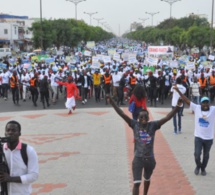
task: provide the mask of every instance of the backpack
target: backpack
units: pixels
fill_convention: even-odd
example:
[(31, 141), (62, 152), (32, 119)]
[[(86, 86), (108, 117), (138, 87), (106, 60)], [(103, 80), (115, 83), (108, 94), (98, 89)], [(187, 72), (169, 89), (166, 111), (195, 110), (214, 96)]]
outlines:
[(20, 150), (23, 161), (27, 167), (28, 164), (28, 160), (27, 149), (27, 144), (23, 143), (22, 142), (22, 146), (21, 150)]

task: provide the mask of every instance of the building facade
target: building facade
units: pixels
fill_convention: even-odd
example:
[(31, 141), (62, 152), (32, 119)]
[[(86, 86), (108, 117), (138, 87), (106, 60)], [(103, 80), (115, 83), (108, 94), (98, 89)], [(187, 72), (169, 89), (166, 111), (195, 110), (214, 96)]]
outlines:
[(0, 14), (0, 48), (3, 47), (10, 47), (12, 51), (18, 52), (21, 51), (30, 51), (32, 48), (32, 39), (33, 35), (31, 31), (29, 29), (34, 21), (35, 20), (31, 20), (26, 16), (19, 16), (4, 14)]

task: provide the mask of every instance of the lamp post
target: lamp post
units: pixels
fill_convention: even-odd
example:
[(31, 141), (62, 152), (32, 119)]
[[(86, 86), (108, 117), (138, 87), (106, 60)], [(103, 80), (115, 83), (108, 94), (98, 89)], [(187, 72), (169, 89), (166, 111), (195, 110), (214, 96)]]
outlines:
[(167, 3), (170, 5), (170, 20), (172, 17), (172, 5), (177, 2), (182, 0), (160, 0)]
[(65, 0), (73, 3), (74, 3), (75, 7), (75, 18), (77, 21), (77, 5), (82, 2), (87, 0)]
[(150, 18), (139, 18), (139, 20), (141, 20), (143, 24), (143, 28), (145, 25), (145, 21), (149, 19)]
[(98, 22), (98, 27), (99, 25), (101, 20), (105, 19), (103, 18), (92, 18)]
[(84, 14), (86, 14), (90, 16), (90, 25), (92, 25), (92, 15), (94, 15), (98, 13), (99, 12), (91, 12), (87, 13), (89, 12), (84, 12)]
[(40, 22), (41, 34), (40, 39), (41, 51), (43, 48), (43, 34), (42, 21), (42, 0), (40, 0)]
[(213, 23), (214, 19), (213, 21), (214, 13), (214, 0), (212, 0), (212, 11), (211, 22), (211, 26), (210, 39), (210, 43), (211, 53), (213, 50), (213, 35), (214, 37), (213, 28)]
[(154, 12), (148, 13), (150, 12), (144, 12), (147, 14), (151, 15), (152, 21), (151, 19), (151, 24), (153, 27), (153, 19), (154, 15), (158, 14), (160, 12)]

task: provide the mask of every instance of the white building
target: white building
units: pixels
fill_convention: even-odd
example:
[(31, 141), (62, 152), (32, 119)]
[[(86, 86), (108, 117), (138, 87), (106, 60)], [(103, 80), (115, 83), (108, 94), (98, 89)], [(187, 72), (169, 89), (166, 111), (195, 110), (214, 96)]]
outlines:
[(23, 51), (29, 51), (32, 47), (32, 39), (33, 35), (31, 31), (29, 29), (34, 21), (29, 19), (25, 16), (16, 16), (5, 14), (0, 14), (0, 47), (9, 47), (16, 52), (20, 50)]

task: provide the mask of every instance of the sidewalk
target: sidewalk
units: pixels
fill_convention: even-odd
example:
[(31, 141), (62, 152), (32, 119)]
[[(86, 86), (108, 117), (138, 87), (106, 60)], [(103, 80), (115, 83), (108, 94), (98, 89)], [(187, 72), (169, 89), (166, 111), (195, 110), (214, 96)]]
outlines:
[[(0, 120), (1, 136), (4, 136), (4, 128), (7, 121), (12, 120), (16, 120), (20, 122), (22, 126), (22, 135), (21, 140), (33, 146), (38, 153), (40, 168), (40, 173), (39, 180), (33, 184), (33, 195), (57, 195), (61, 194), (66, 195), (130, 195), (132, 187), (131, 161), (133, 157), (133, 151), (132, 132), (112, 108), (95, 108), (91, 109), (77, 109), (70, 117), (66, 113), (66, 109), (57, 110), (32, 111), (0, 113)], [(157, 194), (162, 195), (192, 195), (194, 194), (201, 195), (205, 194), (210, 195), (215, 195), (214, 183), (215, 173), (215, 163), (214, 146), (212, 149), (210, 159), (207, 170), (208, 174), (206, 177), (200, 176), (195, 176), (193, 172), (195, 167), (193, 152), (193, 126), (194, 116), (186, 109), (182, 120), (183, 124), (183, 134), (174, 136), (173, 131), (172, 120), (163, 126), (161, 131), (156, 134), (155, 143), (155, 155), (157, 163), (156, 168), (152, 177), (152, 183), (149, 191), (149, 195), (153, 195)], [(153, 119), (160, 119), (171, 109), (157, 108), (150, 108)], [(127, 108), (123, 109), (127, 112)]]

